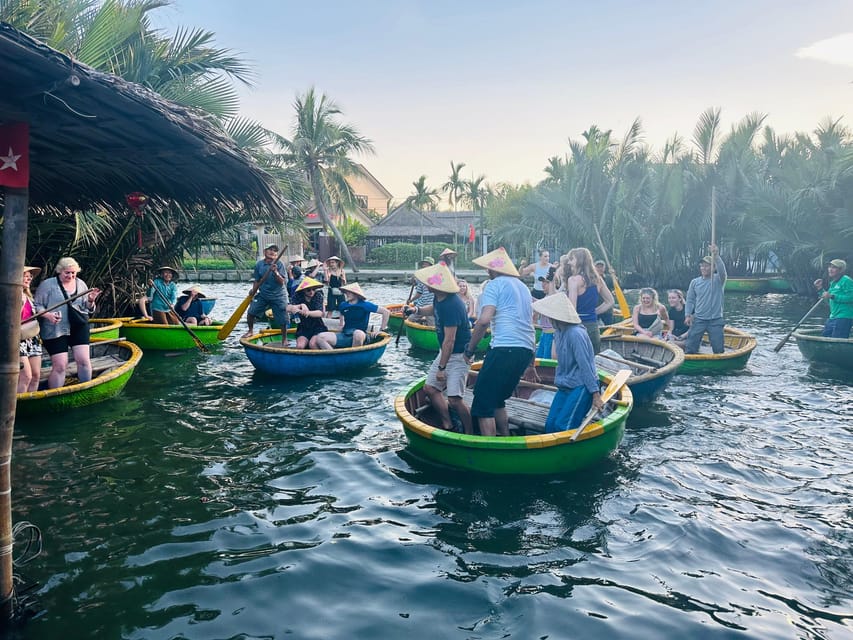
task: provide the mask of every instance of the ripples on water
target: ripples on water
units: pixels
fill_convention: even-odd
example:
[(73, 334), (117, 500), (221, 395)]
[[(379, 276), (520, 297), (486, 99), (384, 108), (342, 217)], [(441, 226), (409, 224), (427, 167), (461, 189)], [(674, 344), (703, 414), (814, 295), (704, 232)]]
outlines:
[[(728, 322), (757, 334), (760, 343), (745, 372), (723, 377), (677, 377), (657, 404), (634, 412), (619, 452), (599, 467), (562, 478), (505, 479), (439, 471), (410, 458), (391, 405), (393, 397), (425, 371), (429, 357), (392, 344), (378, 366), (363, 375), (338, 379), (282, 380), (256, 374), (233, 337), (211, 356), (146, 354), (121, 399), (59, 417), (18, 423), (13, 464), (15, 520), (31, 520), (45, 533), (45, 552), (23, 571), (40, 582), (41, 615), (19, 633), (21, 638), (481, 638), (654, 637), (849, 638), (853, 635), (851, 506), (853, 394), (839, 372), (809, 370), (792, 341), (778, 356), (771, 349), (808, 308), (808, 302), (788, 295), (727, 297)], [(223, 317), (236, 307), (247, 287), (209, 285)], [(368, 284), (366, 292), (379, 303), (401, 301), (408, 288)]]

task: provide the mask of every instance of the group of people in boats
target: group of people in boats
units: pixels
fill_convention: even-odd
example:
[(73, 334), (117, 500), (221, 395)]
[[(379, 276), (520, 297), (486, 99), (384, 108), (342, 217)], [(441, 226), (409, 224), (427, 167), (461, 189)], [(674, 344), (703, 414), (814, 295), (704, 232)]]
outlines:
[[(182, 295), (178, 297), (178, 288), (176, 283), (179, 276), (178, 271), (172, 267), (164, 266), (158, 270), (158, 274), (150, 284), (146, 295), (138, 300), (139, 311), (143, 319), (152, 321), (156, 324), (163, 324), (178, 325), (182, 319), (184, 324), (196, 326), (209, 326), (212, 321), (205, 311), (202, 301), (206, 296), (198, 285), (193, 285), (182, 291)], [(150, 314), (148, 307), (150, 303)]]
[[(292, 317), (297, 325), (295, 347), (299, 349), (324, 349), (360, 347), (373, 337), (367, 332), (371, 313), (380, 313), (382, 320), (378, 331), (386, 331), (390, 314), (387, 309), (368, 301), (365, 294), (358, 283), (347, 284), (343, 261), (335, 255), (325, 260), (325, 269), (319, 270), (320, 262), (310, 261), (303, 272), (301, 264), (306, 261), (300, 256), (291, 256), (287, 264), (280, 259), (278, 245), (270, 244), (264, 248), (264, 257), (257, 261), (252, 274), (254, 296), (248, 309), (246, 319), (248, 328), (243, 337), (253, 336), (255, 319), (264, 317), (267, 311), (271, 311), (275, 321), (282, 329), (282, 346), (290, 346), (286, 329)], [(329, 331), (324, 318), (339, 317), (340, 331)], [(328, 301), (324, 300), (324, 287), (328, 287)]]

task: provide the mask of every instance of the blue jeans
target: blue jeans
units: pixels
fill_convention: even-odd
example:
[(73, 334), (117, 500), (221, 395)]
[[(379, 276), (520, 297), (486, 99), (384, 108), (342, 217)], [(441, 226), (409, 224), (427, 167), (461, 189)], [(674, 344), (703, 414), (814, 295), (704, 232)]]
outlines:
[(546, 433), (552, 433), (574, 429), (578, 427), (592, 405), (592, 395), (585, 387), (581, 386), (570, 390), (562, 388), (558, 389), (546, 420), (545, 429)]
[(692, 324), (689, 329), (685, 344), (685, 353), (690, 354), (698, 353), (703, 335), (707, 331), (712, 349), (715, 354), (724, 353), (724, 320), (720, 318), (710, 320), (706, 320), (694, 318)]
[(853, 326), (853, 319), (849, 318), (830, 318), (826, 323), (822, 332), (822, 336), (826, 337), (847, 339)]

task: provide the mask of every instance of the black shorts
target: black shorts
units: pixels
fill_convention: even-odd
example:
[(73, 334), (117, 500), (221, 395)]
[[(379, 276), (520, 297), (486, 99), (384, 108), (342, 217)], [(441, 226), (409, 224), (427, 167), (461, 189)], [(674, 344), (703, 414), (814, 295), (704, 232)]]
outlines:
[(472, 416), (488, 418), (494, 417), (495, 410), (505, 407), (505, 400), (511, 396), (527, 367), (533, 362), (534, 354), (532, 350), (521, 347), (499, 347), (489, 349), (486, 355), (474, 388), (474, 397), (471, 408)]
[(77, 327), (72, 326), (70, 335), (65, 335), (55, 338), (42, 340), (44, 348), (50, 355), (54, 355), (67, 352), (68, 348), (80, 345), (88, 345), (90, 342), (90, 332), (89, 325), (85, 325)]

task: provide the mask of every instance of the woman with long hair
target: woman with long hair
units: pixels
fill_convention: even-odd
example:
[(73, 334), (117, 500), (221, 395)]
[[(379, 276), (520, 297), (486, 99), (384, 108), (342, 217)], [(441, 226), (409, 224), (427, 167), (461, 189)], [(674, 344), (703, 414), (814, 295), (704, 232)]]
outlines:
[(571, 272), (565, 284), (566, 288), (566, 293), (576, 310), (592, 342), (595, 354), (600, 351), (600, 337), (598, 323), (598, 315), (605, 312), (613, 307), (614, 301), (612, 294), (595, 268), (593, 258), (589, 250), (584, 247), (570, 249), (567, 258), (567, 264)]
[[(38, 390), (40, 379), (42, 356), (42, 342), (37, 334), (27, 338), (21, 337), (19, 350), (20, 360), (20, 370), (16, 393), (32, 392)], [(41, 271), (40, 267), (25, 266), (23, 270), (22, 283), (22, 298), (21, 319), (22, 323), (34, 316), (36, 312), (34, 300), (30, 287), (32, 281)]]
[(657, 293), (654, 289), (646, 287), (640, 290), (640, 302), (633, 308), (632, 323), (637, 336), (652, 338), (660, 338), (664, 330), (669, 330), (669, 318), (666, 307), (659, 302)]
[(686, 301), (685, 294), (679, 289), (670, 289), (667, 293), (669, 307), (667, 311), (669, 318), (669, 333), (667, 337), (679, 346), (683, 346), (687, 334), (689, 329), (685, 321), (685, 309)]

